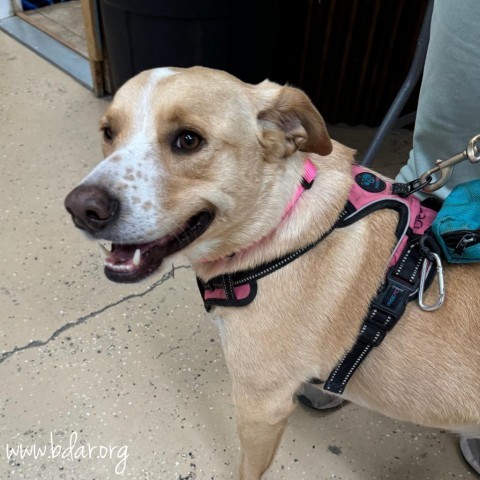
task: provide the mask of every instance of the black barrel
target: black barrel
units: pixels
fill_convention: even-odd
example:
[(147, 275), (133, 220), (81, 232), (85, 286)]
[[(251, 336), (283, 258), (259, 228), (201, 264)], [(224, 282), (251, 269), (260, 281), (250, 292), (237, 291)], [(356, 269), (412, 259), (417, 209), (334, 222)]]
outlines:
[(166, 66), (186, 67), (199, 65), (226, 70), (247, 82), (256, 83), (268, 77), (270, 73), (277, 26), (276, 18), (280, 11), (275, 0), (100, 0), (100, 7), (113, 90), (117, 90), (126, 80), (145, 69)]

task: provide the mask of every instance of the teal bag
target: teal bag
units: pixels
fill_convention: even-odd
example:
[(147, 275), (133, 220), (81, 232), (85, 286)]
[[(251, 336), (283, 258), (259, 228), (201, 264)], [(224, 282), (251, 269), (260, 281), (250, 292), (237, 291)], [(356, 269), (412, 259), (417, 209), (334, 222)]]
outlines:
[(457, 185), (448, 196), (444, 202), (431, 227), (433, 232), (443, 251), (448, 262), (453, 263), (463, 263), (480, 262), (480, 179)]

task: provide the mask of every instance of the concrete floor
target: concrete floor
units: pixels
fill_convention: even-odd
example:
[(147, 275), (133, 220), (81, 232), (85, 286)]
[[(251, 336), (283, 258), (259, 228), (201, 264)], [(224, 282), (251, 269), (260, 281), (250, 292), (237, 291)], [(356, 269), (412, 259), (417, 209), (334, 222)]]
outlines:
[[(109, 283), (103, 275), (96, 244), (86, 241), (73, 226), (62, 205), (66, 194), (100, 158), (98, 119), (107, 105), (70, 78), (0, 32), (0, 222), (1, 226), (0, 277), (0, 360), (1, 382), (0, 405), (0, 479), (105, 480), (122, 477), (138, 480), (234, 479), (239, 451), (229, 381), (216, 329), (203, 310), (191, 269), (180, 261), (174, 273), (156, 277), (136, 286)], [(299, 408), (292, 416), (279, 452), (266, 479), (411, 480), (474, 478), (459, 454), (456, 437), (444, 432), (397, 422), (350, 404), (338, 410), (319, 414)], [(399, 131), (390, 137), (383, 153), (392, 174), (405, 159), (412, 139), (409, 131)], [(332, 128), (332, 136), (362, 150), (371, 138), (371, 129)], [(21, 459), (19, 446), (30, 448)]]

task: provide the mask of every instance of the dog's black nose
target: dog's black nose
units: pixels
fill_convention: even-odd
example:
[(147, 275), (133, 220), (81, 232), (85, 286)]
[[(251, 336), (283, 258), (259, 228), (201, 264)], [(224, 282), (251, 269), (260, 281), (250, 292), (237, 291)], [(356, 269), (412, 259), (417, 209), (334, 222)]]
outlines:
[(97, 186), (78, 186), (65, 198), (65, 206), (67, 210), (71, 215), (75, 226), (92, 234), (96, 233), (103, 229), (109, 224), (118, 216), (119, 208), (119, 202), (111, 196), (103, 189)]

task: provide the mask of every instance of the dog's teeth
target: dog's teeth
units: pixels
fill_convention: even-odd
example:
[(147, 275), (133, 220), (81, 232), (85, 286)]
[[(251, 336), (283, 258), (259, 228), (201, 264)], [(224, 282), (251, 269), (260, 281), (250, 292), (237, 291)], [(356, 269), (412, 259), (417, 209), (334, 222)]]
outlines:
[(141, 257), (141, 251), (140, 249), (136, 249), (132, 260), (133, 265), (138, 266), (140, 265)]
[(126, 273), (133, 271), (134, 267), (132, 264), (122, 264), (118, 265), (112, 264), (108, 262), (105, 262), (105, 266), (111, 270), (118, 272), (128, 272)]
[(99, 244), (99, 248), (103, 259), (107, 258), (111, 253), (103, 244)]

